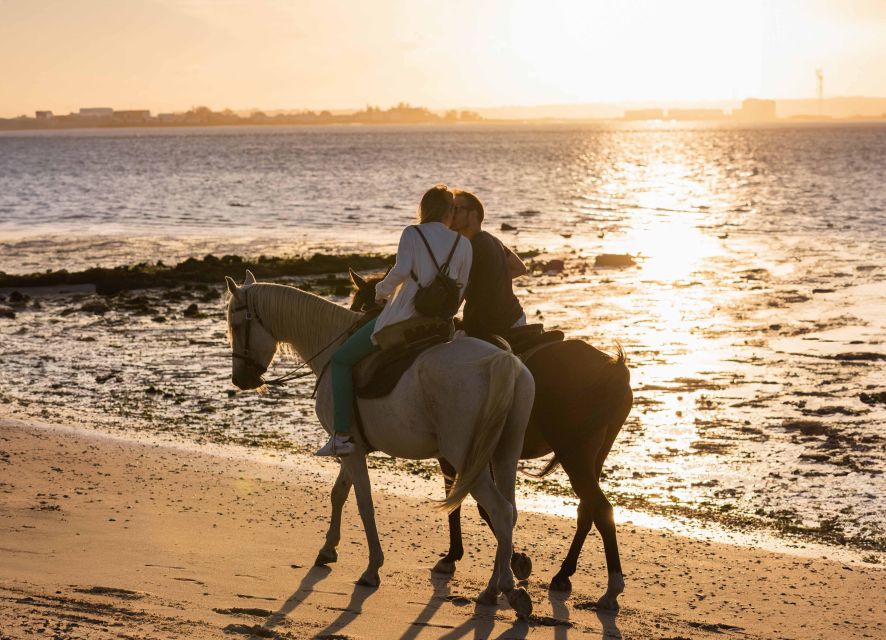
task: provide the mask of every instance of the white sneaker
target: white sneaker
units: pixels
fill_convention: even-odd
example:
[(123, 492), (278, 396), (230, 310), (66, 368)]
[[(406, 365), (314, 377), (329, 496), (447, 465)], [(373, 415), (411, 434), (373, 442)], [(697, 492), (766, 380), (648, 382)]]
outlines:
[(346, 433), (341, 433), (336, 432), (330, 438), (326, 444), (315, 453), (316, 456), (345, 456), (354, 452), (355, 446), (353, 439)]

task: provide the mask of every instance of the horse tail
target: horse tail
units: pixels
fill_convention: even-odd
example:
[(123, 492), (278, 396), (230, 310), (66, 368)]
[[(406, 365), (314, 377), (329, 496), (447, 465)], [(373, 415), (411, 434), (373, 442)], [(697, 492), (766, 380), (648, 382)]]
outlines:
[(535, 478), (540, 479), (545, 477), (554, 471), (559, 466), (560, 462), (555, 453), (540, 471), (534, 472), (523, 469), (520, 470), (526, 475)]
[[(613, 365), (620, 365), (625, 368), (625, 372), (627, 372), (627, 358), (622, 345), (620, 341), (616, 340), (616, 355), (615, 359), (610, 363)], [(628, 376), (629, 379), (629, 373)]]
[(632, 393), (630, 389), (630, 372), (627, 366), (627, 358), (621, 343), (616, 341), (616, 357), (610, 359), (610, 367), (614, 368), (615, 372), (610, 381), (611, 388), (616, 391), (620, 389), (624, 391), (626, 388), (628, 393), (632, 398)]
[(489, 466), (514, 400), (517, 378), (522, 368), (522, 364), (511, 352), (497, 351), (477, 362), (486, 369), (488, 374), (489, 389), (470, 442), (466, 458), (452, 488), (446, 498), (439, 505), (440, 510), (451, 512), (461, 504), (478, 478)]

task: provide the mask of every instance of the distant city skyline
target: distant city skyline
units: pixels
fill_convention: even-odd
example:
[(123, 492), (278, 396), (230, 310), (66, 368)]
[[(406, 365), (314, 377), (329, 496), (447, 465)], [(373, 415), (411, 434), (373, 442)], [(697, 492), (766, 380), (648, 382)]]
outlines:
[(359, 109), (368, 104), (387, 106), (403, 101), (437, 110), (449, 108), (490, 109), (544, 105), (737, 102), (750, 97), (781, 100), (817, 97), (816, 69), (823, 70), (825, 96), (886, 96), (886, 3), (881, 0), (809, 0), (805, 2), (767, 2), (763, 0), (625, 0), (619, 3), (515, 0), (507, 3), (454, 0), (443, 7), (429, 0), (379, 0), (374, 3), (259, 0), (141, 0), (135, 3), (112, 0), (0, 0), (0, 117), (13, 117), (40, 109), (66, 114), (88, 106), (172, 112), (202, 105), (236, 110)]
[(546, 120), (569, 121), (712, 121), (742, 123), (811, 120), (839, 121), (856, 119), (886, 121), (886, 98), (856, 97), (781, 101), (751, 98), (739, 103), (721, 103), (623, 104), (553, 105), (534, 107), (508, 107), (475, 110), (461, 109), (437, 110), (401, 103), (386, 109), (372, 106), (360, 110), (344, 111), (322, 110), (269, 110), (253, 109), (236, 112), (228, 109), (214, 110), (204, 105), (184, 111), (155, 113), (148, 109), (132, 109), (120, 110), (109, 107), (83, 107), (69, 114), (55, 113), (50, 110), (36, 110), (33, 116), (23, 115), (8, 119), (0, 118), (0, 130), (188, 126), (360, 124), (419, 124), (533, 122)]

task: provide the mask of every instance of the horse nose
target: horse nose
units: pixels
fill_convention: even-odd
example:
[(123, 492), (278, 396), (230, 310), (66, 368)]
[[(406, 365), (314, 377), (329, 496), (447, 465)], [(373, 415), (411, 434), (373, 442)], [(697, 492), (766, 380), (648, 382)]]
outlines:
[(244, 390), (247, 388), (242, 378), (235, 373), (233, 373), (231, 377), (232, 383), (239, 389)]
[(244, 374), (232, 373), (232, 381), (235, 386), (241, 390), (250, 390), (255, 389), (262, 385), (262, 380), (260, 375), (252, 375), (248, 373)]

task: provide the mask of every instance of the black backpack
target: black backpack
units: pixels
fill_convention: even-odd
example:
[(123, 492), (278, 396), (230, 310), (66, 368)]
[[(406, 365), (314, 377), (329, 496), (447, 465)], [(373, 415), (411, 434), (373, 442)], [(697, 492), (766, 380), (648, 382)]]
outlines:
[(432, 282), (425, 286), (421, 285), (414, 271), (409, 272), (411, 276), (418, 285), (418, 290), (414, 299), (415, 309), (424, 316), (450, 320), (456, 315), (460, 302), (460, 285), (449, 274), (449, 265), (461, 236), (457, 232), (455, 241), (443, 265), (439, 265), (427, 240), (419, 227), (415, 226), (426, 247), (437, 270), (436, 274)]

